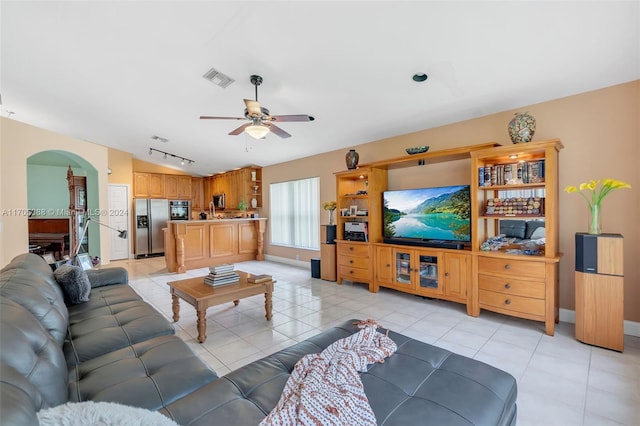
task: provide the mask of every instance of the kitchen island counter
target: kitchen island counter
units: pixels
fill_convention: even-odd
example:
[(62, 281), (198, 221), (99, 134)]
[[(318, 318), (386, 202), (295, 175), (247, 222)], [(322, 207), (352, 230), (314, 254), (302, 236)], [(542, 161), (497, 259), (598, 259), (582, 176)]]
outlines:
[(264, 260), (264, 232), (266, 228), (266, 218), (234, 218), (232, 219), (216, 219), (181, 221), (168, 221), (165, 231), (165, 258), (168, 271), (182, 273), (190, 269), (200, 268), (222, 263), (231, 263), (252, 260)]

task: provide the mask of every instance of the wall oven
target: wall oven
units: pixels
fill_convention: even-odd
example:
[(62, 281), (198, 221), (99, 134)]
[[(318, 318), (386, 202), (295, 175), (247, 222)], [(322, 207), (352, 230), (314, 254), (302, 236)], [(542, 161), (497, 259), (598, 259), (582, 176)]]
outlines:
[(180, 200), (169, 200), (169, 220), (191, 220), (190, 201)]

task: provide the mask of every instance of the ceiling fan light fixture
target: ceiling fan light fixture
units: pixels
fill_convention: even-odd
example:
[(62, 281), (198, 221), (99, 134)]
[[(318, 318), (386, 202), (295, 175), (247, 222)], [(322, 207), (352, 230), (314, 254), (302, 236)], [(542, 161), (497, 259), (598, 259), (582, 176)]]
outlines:
[(260, 139), (264, 137), (268, 134), (270, 130), (269, 127), (262, 124), (253, 124), (245, 128), (245, 132), (251, 136), (256, 139)]

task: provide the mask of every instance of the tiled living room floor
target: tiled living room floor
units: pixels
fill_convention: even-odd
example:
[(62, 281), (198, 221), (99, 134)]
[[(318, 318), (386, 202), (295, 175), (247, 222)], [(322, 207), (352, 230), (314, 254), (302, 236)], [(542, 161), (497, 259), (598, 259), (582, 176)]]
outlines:
[[(207, 341), (203, 344), (197, 343), (196, 319), (195, 310), (187, 303), (181, 302), (181, 319), (175, 325), (177, 334), (214, 370), (221, 375), (317, 333), (337, 323), (354, 318), (374, 318), (384, 326), (419, 340), (486, 362), (511, 373), (518, 380), (518, 425), (568, 426), (573, 425), (640, 425), (640, 338), (625, 335), (625, 352), (621, 353), (583, 344), (575, 340), (573, 324), (559, 323), (554, 337), (545, 336), (542, 323), (517, 319), (485, 311), (477, 318), (467, 316), (464, 306), (454, 303), (427, 299), (386, 289), (374, 294), (363, 284), (341, 284), (311, 278), (309, 270), (279, 263), (253, 261), (236, 264), (236, 268), (249, 272), (271, 274), (277, 281), (273, 297), (274, 316), (270, 323), (264, 319), (264, 296), (257, 296), (242, 300), (236, 308), (232, 303), (211, 308), (207, 312)], [(109, 265), (128, 268), (131, 286), (145, 299), (171, 320), (171, 298), (165, 282), (208, 274), (208, 268), (188, 271), (184, 274), (167, 273), (163, 257), (113, 262)]]

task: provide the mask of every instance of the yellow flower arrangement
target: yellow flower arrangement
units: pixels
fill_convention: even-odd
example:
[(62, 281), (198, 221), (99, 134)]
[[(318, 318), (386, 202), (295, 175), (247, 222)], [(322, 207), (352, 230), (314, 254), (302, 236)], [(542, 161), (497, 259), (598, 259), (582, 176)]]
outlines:
[(323, 209), (326, 210), (331, 211), (335, 210), (337, 206), (336, 201), (331, 201), (329, 202), (323, 202), (322, 205)]
[(334, 224), (333, 213), (334, 211), (337, 207), (336, 201), (332, 201), (328, 202), (323, 202), (322, 205), (323, 209), (329, 211), (329, 225), (333, 225)]
[(587, 183), (581, 183), (578, 187), (570, 185), (565, 188), (566, 193), (573, 193), (578, 192), (586, 201), (591, 215), (589, 229), (590, 234), (601, 234), (600, 223), (600, 209), (602, 201), (611, 191), (618, 189), (631, 189), (631, 185), (623, 181), (608, 178), (603, 180), (599, 188), (600, 180), (592, 180)]

